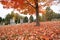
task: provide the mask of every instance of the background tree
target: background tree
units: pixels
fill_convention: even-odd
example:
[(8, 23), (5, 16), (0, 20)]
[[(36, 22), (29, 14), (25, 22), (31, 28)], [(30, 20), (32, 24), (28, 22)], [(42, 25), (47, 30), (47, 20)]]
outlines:
[(9, 14), (7, 14), (5, 18), (5, 22), (6, 26), (8, 24), (10, 24), (11, 15)]
[[(1, 1), (0, 1), (4, 6), (4, 8), (12, 8), (16, 9), (21, 12), (21, 9), (23, 13), (26, 12), (31, 14), (36, 13), (36, 25), (39, 26), (40, 25), (39, 22), (39, 16), (38, 18), (39, 13), (42, 13), (40, 12), (45, 13), (45, 10), (44, 12), (43, 7), (48, 6), (50, 6), (53, 0), (9, 0), (11, 1), (7, 0), (3, 1), (5, 0)], [(43, 5), (40, 3), (45, 3)]]
[(18, 23), (20, 23), (20, 16), (17, 12), (14, 17), (15, 17), (15, 21), (16, 25)]
[(46, 10), (46, 12), (45, 16), (47, 21), (51, 21), (52, 17), (53, 19), (54, 13), (50, 8), (51, 7), (47, 7)]
[(22, 24), (24, 19), (24, 18), (25, 17), (20, 15), (20, 23)]
[(49, 8), (51, 7), (47, 7), (46, 10), (46, 14), (44, 15), (46, 20), (47, 21), (51, 21), (53, 19), (59, 19), (60, 18), (60, 14), (53, 12), (54, 11)]
[(0, 17), (0, 24), (2, 24), (2, 17)]
[(44, 18), (43, 14), (41, 17), (39, 14), (39, 20), (40, 22), (45, 21)]
[(34, 21), (34, 19), (32, 15), (31, 15), (29, 19), (30, 21), (30, 23)]
[(3, 18), (2, 21), (5, 22), (5, 18)]
[(15, 14), (13, 10), (11, 13), (12, 14), (10, 14), (12, 19), (13, 19)]
[(54, 16), (58, 19), (60, 19), (60, 14), (56, 14), (56, 16)]
[(5, 18), (3, 18), (2, 21), (3, 25), (5, 25)]
[(25, 17), (24, 18), (23, 22), (26, 23), (28, 22), (28, 17), (27, 16)]

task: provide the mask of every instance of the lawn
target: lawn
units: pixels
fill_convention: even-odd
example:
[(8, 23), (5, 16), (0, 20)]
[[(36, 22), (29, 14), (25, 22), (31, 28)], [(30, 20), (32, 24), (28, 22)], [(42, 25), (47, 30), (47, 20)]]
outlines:
[(40, 22), (40, 26), (35, 26), (35, 22), (31, 23), (26, 23), (13, 25), (6, 25), (0, 26), (0, 40), (60, 40), (60, 21), (49, 21), (47, 22)]

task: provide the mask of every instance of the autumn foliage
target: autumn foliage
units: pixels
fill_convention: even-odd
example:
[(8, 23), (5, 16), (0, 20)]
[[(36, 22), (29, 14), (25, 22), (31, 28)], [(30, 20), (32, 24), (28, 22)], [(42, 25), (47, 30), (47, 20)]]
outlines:
[[(36, 4), (35, 6), (35, 0), (4, 0), (0, 1), (4, 6), (4, 8), (13, 8), (18, 10), (19, 11), (23, 10), (21, 11), (25, 13), (30, 13), (31, 14), (35, 13), (35, 8)], [(53, 0), (38, 0), (39, 9), (39, 13), (45, 13), (44, 9), (41, 8), (44, 8), (46, 6), (50, 6), (51, 5)], [(45, 4), (40, 4), (43, 2)], [(42, 10), (41, 11), (41, 9), (42, 9)]]

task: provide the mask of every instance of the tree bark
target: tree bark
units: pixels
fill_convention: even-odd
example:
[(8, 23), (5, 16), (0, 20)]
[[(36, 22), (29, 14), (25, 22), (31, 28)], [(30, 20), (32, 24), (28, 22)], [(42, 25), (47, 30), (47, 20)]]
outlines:
[(32, 5), (26, 0), (28, 3), (26, 3), (33, 7), (36, 11), (36, 26), (40, 26), (39, 19), (39, 9), (38, 4), (38, 0), (35, 0), (35, 6)]
[(36, 9), (35, 7), (36, 13), (36, 26), (40, 26), (39, 19), (39, 13), (38, 4), (38, 0), (35, 0)]

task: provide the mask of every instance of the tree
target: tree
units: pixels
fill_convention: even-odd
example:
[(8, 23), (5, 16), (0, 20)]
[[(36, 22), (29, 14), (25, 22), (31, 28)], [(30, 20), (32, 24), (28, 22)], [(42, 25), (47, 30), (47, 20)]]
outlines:
[(44, 21), (44, 17), (39, 15), (39, 19), (40, 23), (42, 21)]
[(7, 14), (5, 18), (5, 22), (6, 26), (8, 24), (10, 24), (11, 15), (9, 14)]
[(25, 17), (24, 18), (23, 22), (26, 23), (28, 22), (28, 17), (27, 16)]
[(17, 12), (14, 17), (15, 17), (15, 21), (16, 25), (18, 23), (20, 23), (20, 16)]
[(32, 15), (31, 15), (29, 19), (30, 21), (30, 23), (34, 21), (34, 19)]
[(11, 15), (11, 19), (13, 19), (15, 14), (13, 10), (10, 15)]
[(5, 25), (5, 18), (3, 18), (2, 21), (3, 25)]
[(5, 19), (3, 17), (2, 21), (5, 22)]
[(51, 21), (53, 19), (59, 19), (60, 18), (60, 14), (53, 12), (52, 8), (51, 10), (49, 6), (48, 8), (47, 6), (46, 11), (45, 17), (47, 21)]
[(60, 14), (56, 14), (56, 18), (59, 19), (60, 19)]
[[(12, 8), (16, 9), (22, 13), (28, 13), (31, 14), (36, 13), (36, 25), (39, 26), (40, 25), (39, 22), (39, 16), (38, 18), (39, 13), (43, 13), (44, 15), (45, 12), (43, 8), (43, 7), (48, 6), (50, 6), (52, 1), (54, 0), (9, 0), (11, 1), (7, 0), (3, 1), (5, 0), (1, 1), (0, 1), (4, 6), (4, 8)], [(41, 4), (42, 3), (44, 4)], [(21, 11), (22, 9), (22, 12)]]
[(46, 13), (45, 16), (47, 21), (51, 21), (52, 17), (53, 19), (54, 13), (53, 15), (54, 12), (49, 8), (51, 7), (47, 7), (46, 9)]
[(0, 17), (0, 25), (2, 22), (2, 17)]
[(42, 19), (40, 20), (45, 21), (46, 21), (45, 15), (46, 14), (42, 15)]

